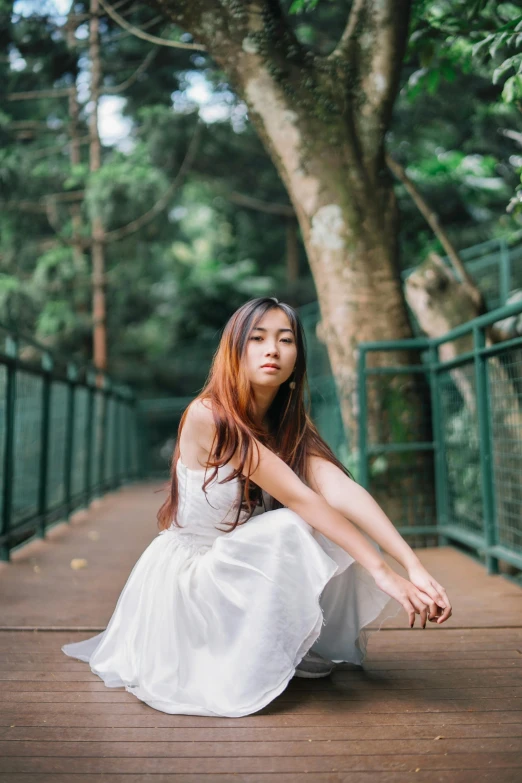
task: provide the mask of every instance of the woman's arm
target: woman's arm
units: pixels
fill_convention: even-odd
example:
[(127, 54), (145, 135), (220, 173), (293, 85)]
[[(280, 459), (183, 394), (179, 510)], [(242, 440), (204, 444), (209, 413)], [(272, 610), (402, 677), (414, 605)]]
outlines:
[(415, 553), (403, 538), (381, 508), (368, 491), (350, 478), (334, 464), (319, 456), (312, 456), (308, 458), (306, 478), (311, 488), (323, 496), (327, 502), (369, 535), (406, 570), (410, 581), (430, 596), (440, 607), (444, 607), (444, 613), (436, 612), (430, 609), (430, 622), (444, 622), (452, 613), (451, 605), (445, 590), (424, 567)]
[(393, 524), (368, 491), (349, 477), (335, 465), (322, 457), (310, 456), (307, 465), (307, 481), (312, 489), (323, 496), (329, 504), (367, 533), (390, 555), (407, 570), (413, 566), (417, 566), (420, 562), (416, 554), (398, 532)]
[[(422, 626), (426, 624), (428, 604), (433, 614), (434, 609), (431, 597), (396, 573), (383, 559), (381, 555), (352, 522), (345, 518), (341, 512), (329, 505), (325, 498), (306, 485), (287, 464), (255, 438), (255, 444), (259, 450), (259, 459), (253, 456), (253, 464), (245, 465), (245, 470), (250, 474), (251, 480), (284, 505), (296, 513), (309, 524), (345, 550), (371, 574), (378, 587), (398, 601), (407, 611), (412, 627), (416, 613), (420, 614)], [(185, 434), (192, 442), (196, 441), (201, 454), (209, 454), (214, 440), (215, 428), (212, 412), (206, 403), (197, 400), (191, 404), (184, 426)], [(229, 462), (236, 468), (240, 465), (240, 455), (238, 451)]]

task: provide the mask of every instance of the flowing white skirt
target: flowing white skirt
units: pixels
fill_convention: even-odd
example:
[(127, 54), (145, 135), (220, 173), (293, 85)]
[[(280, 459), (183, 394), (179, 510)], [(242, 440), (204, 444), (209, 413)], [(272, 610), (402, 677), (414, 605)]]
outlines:
[(380, 623), (399, 612), (402, 607), (377, 587), (369, 573), (338, 546), (312, 528), (296, 512), (283, 508), (253, 516), (247, 523), (220, 537), (202, 551), (189, 535), (166, 529), (156, 536), (133, 567), (105, 631), (86, 640), (62, 646), (63, 653), (86, 662), (108, 687), (122, 687), (158, 711), (174, 714), (240, 717), (259, 711), (284, 690), (303, 656), (311, 648), (333, 661), (360, 664), (365, 655), (369, 632), (363, 628), (378, 617)]

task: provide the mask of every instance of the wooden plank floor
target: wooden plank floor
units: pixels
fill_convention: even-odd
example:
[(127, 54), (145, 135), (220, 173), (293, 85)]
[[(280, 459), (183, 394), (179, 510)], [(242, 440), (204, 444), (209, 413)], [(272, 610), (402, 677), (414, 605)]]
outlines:
[[(313, 681), (294, 678), (284, 692), (266, 708), (250, 716), (236, 719), (178, 715), (172, 716), (153, 710), (122, 689), (107, 689), (86, 665), (62, 655), (60, 645), (104, 628), (133, 563), (156, 533), (154, 515), (162, 497), (153, 485), (140, 485), (111, 494), (67, 525), (56, 527), (46, 541), (33, 542), (13, 555), (13, 563), (0, 566), (0, 782), (13, 783), (165, 781), (296, 783), (305, 779), (314, 783), (401, 783), (412, 780), (427, 783), (521, 782), (522, 776), (522, 589), (500, 576), (488, 576), (480, 565), (450, 547), (420, 551), (421, 559), (448, 590), (455, 613), (445, 626), (409, 629), (404, 612), (371, 637), (363, 670), (341, 665), (329, 679)], [(77, 571), (70, 567), (72, 558), (85, 558), (87, 566)]]

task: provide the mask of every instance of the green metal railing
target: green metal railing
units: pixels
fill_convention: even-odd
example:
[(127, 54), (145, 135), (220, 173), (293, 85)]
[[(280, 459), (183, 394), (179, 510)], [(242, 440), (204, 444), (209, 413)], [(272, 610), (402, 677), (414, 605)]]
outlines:
[[(522, 372), (522, 335), (494, 345), (486, 345), (486, 327), (499, 321), (522, 313), (522, 302), (516, 302), (483, 315), (454, 329), (438, 339), (416, 338), (406, 340), (359, 343), (358, 389), (360, 409), (359, 434), (359, 482), (371, 492), (381, 476), (390, 483), (391, 469), (401, 462), (402, 476), (410, 479), (407, 502), (418, 497), (427, 504), (418, 503), (414, 513), (394, 520), (401, 534), (436, 534), (440, 543), (459, 542), (483, 556), (489, 573), (497, 573), (499, 559), (522, 570)], [(368, 399), (374, 406), (384, 399), (399, 376), (421, 379), (426, 393), (420, 407), (426, 419), (417, 431), (427, 431), (429, 436), (417, 441), (399, 434), (415, 432), (415, 428), (398, 429), (399, 438), (379, 439), (379, 432), (368, 435)], [(376, 353), (420, 351), (423, 361), (417, 364), (377, 367)], [(467, 335), (471, 348), (447, 361), (440, 361), (439, 348)], [(409, 486), (398, 479), (400, 471), (393, 475), (403, 490)], [(430, 502), (432, 485), (434, 502)]]
[(5, 326), (0, 326), (0, 560), (9, 560), (12, 551), (36, 537), (42, 538), (53, 524), (67, 519), (74, 510), (88, 505), (92, 499), (140, 475), (136, 402), (130, 390), (91, 368), (78, 366), (57, 356), (43, 346)]

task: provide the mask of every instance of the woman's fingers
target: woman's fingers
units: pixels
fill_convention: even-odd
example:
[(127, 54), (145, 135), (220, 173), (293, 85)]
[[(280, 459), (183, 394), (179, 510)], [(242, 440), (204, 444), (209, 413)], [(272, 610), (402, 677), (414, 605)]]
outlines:
[(428, 610), (431, 600), (427, 594), (414, 588), (409, 590), (406, 599), (403, 603), (403, 605), (408, 613), (410, 627), (413, 627), (416, 613), (420, 616), (421, 627), (425, 628), (428, 614)]
[(430, 601), (429, 597), (423, 598), (425, 594), (421, 593), (412, 598), (412, 602), (417, 611), (420, 616), (421, 627), (425, 628), (427, 620)]
[(451, 616), (452, 612), (452, 608), (446, 592), (444, 588), (440, 584), (436, 583), (438, 591), (441, 597), (439, 604), (442, 608), (442, 612), (438, 618), (437, 616), (436, 622), (440, 624), (446, 620)]
[(438, 582), (434, 581), (433, 584), (436, 594), (436, 600), (439, 605), (445, 607), (449, 605), (449, 600), (445, 590)]
[(435, 604), (430, 603), (430, 622), (442, 623), (450, 617), (452, 613), (452, 608), (446, 592), (444, 588), (434, 580), (432, 584), (433, 590), (436, 596), (437, 596)]
[(443, 597), (440, 592), (436, 584), (428, 584), (425, 589), (425, 591), (429, 596), (432, 602), (436, 604), (440, 605), (445, 602)]
[(432, 601), (429, 606), (429, 618), (432, 622), (432, 618), (437, 615), (442, 611), (440, 606), (434, 601)]
[(437, 622), (438, 618), (441, 617), (443, 612), (444, 612), (444, 608), (442, 606), (436, 605), (435, 606), (434, 612), (430, 611), (430, 615), (429, 620), (431, 622)]
[(440, 624), (442, 623), (449, 618), (452, 614), (452, 610), (451, 606), (448, 601), (448, 606), (444, 608), (442, 615), (437, 619), (437, 623)]
[[(412, 582), (393, 573), (387, 574), (377, 582), (380, 588), (400, 603), (408, 614), (410, 629), (414, 626), (416, 613), (420, 616), (421, 627), (425, 629), (428, 618), (433, 622), (442, 623), (451, 615), (452, 609), (444, 589), (434, 580), (423, 584), (423, 589), (419, 588)], [(433, 595), (437, 595), (436, 600)]]
[(412, 605), (410, 601), (406, 601), (402, 604), (408, 613), (408, 620), (410, 624), (410, 628), (413, 628), (413, 625), (415, 621), (415, 610)]

